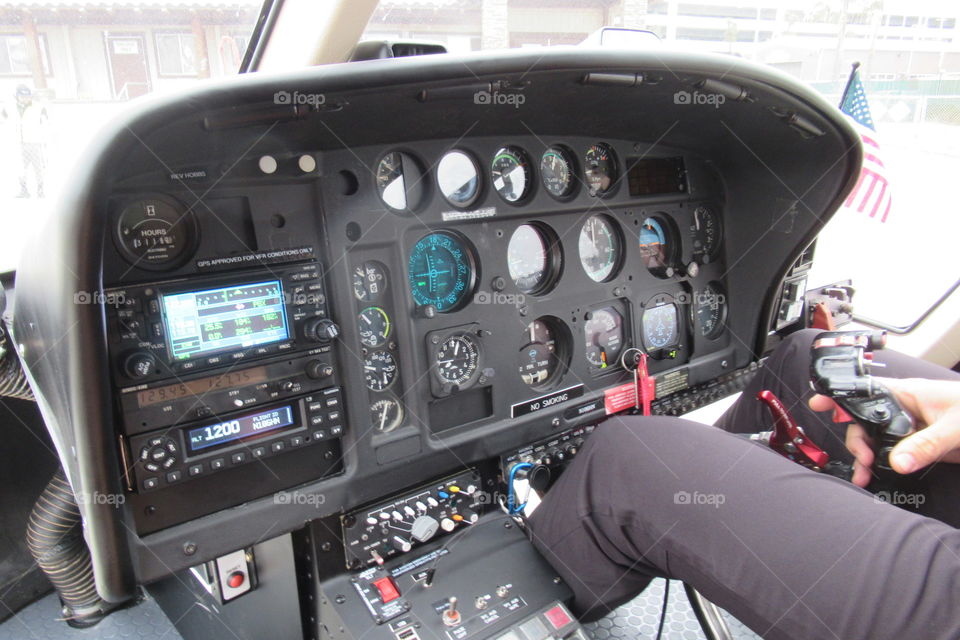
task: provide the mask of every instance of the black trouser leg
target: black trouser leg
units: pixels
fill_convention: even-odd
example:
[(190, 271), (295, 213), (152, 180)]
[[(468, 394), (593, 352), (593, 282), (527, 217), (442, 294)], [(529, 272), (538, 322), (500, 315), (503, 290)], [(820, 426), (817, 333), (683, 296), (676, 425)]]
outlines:
[(597, 429), (530, 519), (530, 531), (535, 544), (575, 592), (574, 611), (590, 620), (634, 597), (654, 576), (665, 575), (687, 582), (716, 604), (724, 607), (765, 638), (868, 639), (921, 638), (933, 640), (960, 637), (960, 617), (955, 610), (960, 591), (960, 532), (938, 521), (901, 510), (844, 481), (804, 469), (764, 447), (715, 428), (679, 419), (630, 417), (610, 419)]
[[(529, 521), (533, 541), (575, 591), (575, 611), (590, 620), (634, 597), (654, 576), (665, 575), (687, 582), (767, 638), (960, 638), (960, 618), (952, 608), (960, 592), (960, 532), (943, 523), (898, 509), (839, 479), (808, 471), (765, 448), (714, 428), (674, 418), (613, 418), (599, 427)], [(720, 422), (729, 431), (750, 432), (769, 429), (770, 417), (754, 396), (761, 389), (771, 389), (781, 398), (810, 436), (834, 456), (843, 455), (843, 426), (807, 409), (810, 344), (816, 330), (791, 336), (770, 359), (767, 367)], [(960, 466), (940, 464), (925, 477), (930, 490), (925, 511), (948, 523), (959, 521)], [(878, 352), (877, 361), (888, 364), (884, 376), (950, 378), (957, 374), (894, 352)]]

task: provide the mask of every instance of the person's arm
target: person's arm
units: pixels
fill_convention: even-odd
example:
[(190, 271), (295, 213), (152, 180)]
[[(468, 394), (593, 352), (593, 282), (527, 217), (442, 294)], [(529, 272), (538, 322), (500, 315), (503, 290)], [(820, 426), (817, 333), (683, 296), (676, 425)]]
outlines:
[[(880, 381), (893, 392), (905, 410), (914, 417), (916, 424), (915, 432), (902, 440), (891, 452), (891, 466), (900, 474), (910, 473), (936, 462), (960, 463), (960, 382), (921, 379), (917, 378), (899, 379), (884, 378)], [(870, 469), (874, 462), (872, 439), (860, 424), (852, 423), (848, 429), (846, 437), (846, 446), (856, 459), (854, 475), (852, 481), (863, 488), (871, 481)], [(828, 396), (816, 395), (808, 401), (812, 410), (824, 411), (836, 409), (835, 403)]]

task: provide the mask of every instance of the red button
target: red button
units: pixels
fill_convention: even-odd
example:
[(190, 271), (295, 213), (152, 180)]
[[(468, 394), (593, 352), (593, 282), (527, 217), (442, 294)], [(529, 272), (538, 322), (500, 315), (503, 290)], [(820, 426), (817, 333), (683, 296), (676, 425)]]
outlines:
[(377, 580), (372, 583), (379, 592), (381, 600), (384, 604), (388, 603), (400, 597), (400, 592), (391, 577), (388, 576)]
[(238, 588), (244, 584), (245, 578), (245, 574), (241, 572), (237, 571), (230, 574), (227, 580), (227, 583), (229, 587), (234, 589)]
[(558, 605), (545, 612), (545, 615), (554, 628), (558, 630), (571, 623), (572, 619), (566, 611), (561, 605)]

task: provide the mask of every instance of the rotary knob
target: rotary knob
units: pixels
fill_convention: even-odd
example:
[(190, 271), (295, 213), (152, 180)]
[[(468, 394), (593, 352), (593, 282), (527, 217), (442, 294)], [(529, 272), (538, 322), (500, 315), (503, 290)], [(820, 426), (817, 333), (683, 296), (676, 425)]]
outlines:
[(129, 354), (124, 361), (123, 366), (125, 372), (129, 378), (134, 379), (146, 378), (154, 373), (156, 369), (156, 359), (151, 353), (143, 351), (140, 351)]
[(340, 336), (340, 329), (338, 325), (329, 319), (313, 319), (304, 326), (304, 335), (310, 340), (323, 343), (331, 341)]
[(435, 535), (440, 525), (434, 517), (424, 515), (416, 518), (413, 523), (411, 529), (411, 535), (413, 539), (419, 542), (426, 542)]

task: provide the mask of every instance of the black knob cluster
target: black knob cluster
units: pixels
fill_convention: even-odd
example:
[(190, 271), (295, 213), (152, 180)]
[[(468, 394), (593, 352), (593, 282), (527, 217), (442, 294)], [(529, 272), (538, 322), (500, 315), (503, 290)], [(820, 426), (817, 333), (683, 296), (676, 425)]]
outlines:
[(314, 319), (307, 322), (304, 326), (304, 334), (307, 339), (316, 342), (324, 343), (329, 342), (337, 338), (340, 334), (340, 328), (336, 323), (328, 319)]

